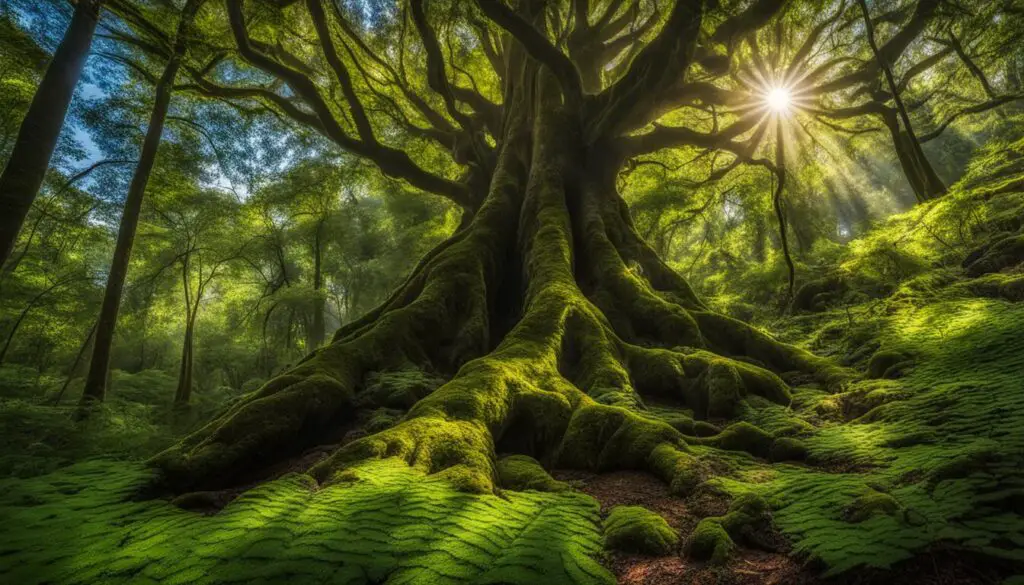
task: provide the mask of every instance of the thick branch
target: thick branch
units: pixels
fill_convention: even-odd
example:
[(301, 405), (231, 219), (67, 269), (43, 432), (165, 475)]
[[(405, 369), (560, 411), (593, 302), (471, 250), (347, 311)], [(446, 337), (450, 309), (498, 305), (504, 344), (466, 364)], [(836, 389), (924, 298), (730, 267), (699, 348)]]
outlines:
[(938, 137), (954, 122), (959, 118), (973, 114), (982, 113), (1013, 101), (1024, 100), (1024, 94), (1011, 94), (998, 97), (994, 99), (967, 107), (953, 114), (933, 130), (919, 137), (920, 142), (928, 142)]
[(373, 161), (384, 174), (406, 180), (415, 187), (444, 196), (463, 207), (471, 209), (475, 207), (468, 189), (465, 185), (429, 173), (415, 164), (405, 151), (388, 147), (376, 142), (359, 141), (349, 136), (340, 125), (314, 83), (309, 77), (259, 51), (250, 43), (242, 9), (242, 0), (227, 0), (227, 6), (231, 30), (240, 53), (245, 60), (259, 69), (284, 81), (311, 107), (326, 135), (343, 148)]
[(531, 57), (542, 63), (552, 71), (559, 83), (564, 97), (569, 104), (578, 104), (582, 100), (583, 90), (579, 72), (569, 58), (545, 38), (533, 25), (522, 18), (510, 9), (500, 0), (477, 0), (477, 3), (486, 16), (512, 35), (523, 47)]
[(913, 15), (906, 25), (901, 29), (886, 43), (878, 48), (879, 58), (865, 63), (862, 67), (855, 71), (823, 85), (817, 89), (822, 93), (828, 93), (848, 88), (861, 83), (869, 83), (876, 77), (881, 70), (879, 61), (883, 59), (885, 63), (895, 64), (906, 49), (924, 30), (937, 11), (941, 0), (919, 0)]
[(646, 123), (652, 111), (658, 107), (664, 94), (677, 85), (684, 82), (686, 73), (692, 63), (703, 16), (703, 3), (698, 0), (678, 0), (661, 31), (636, 57), (623, 77), (616, 83), (592, 99), (586, 108), (591, 122), (588, 131), (588, 141), (592, 143), (600, 140), (619, 136)]

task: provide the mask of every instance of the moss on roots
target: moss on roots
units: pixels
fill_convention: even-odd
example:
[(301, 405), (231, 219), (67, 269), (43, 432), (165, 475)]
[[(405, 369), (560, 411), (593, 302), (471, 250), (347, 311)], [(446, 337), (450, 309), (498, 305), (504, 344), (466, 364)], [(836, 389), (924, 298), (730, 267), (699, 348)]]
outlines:
[(544, 469), (537, 460), (525, 455), (511, 455), (499, 460), (497, 466), (498, 477), (502, 488), (519, 491), (530, 490), (549, 492), (561, 492), (571, 489), (568, 483), (555, 480)]

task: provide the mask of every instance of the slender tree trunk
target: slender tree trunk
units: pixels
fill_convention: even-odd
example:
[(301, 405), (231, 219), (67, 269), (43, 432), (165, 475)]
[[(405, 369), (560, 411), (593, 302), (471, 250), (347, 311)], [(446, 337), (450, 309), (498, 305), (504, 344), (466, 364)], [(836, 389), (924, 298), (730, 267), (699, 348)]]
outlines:
[[(945, 194), (947, 189), (928, 160), (914, 131), (908, 112), (902, 99), (890, 65), (881, 54), (874, 35), (874, 28), (867, 5), (865, 0), (858, 0), (865, 20), (865, 27), (869, 44), (883, 74), (893, 98), (898, 113), (903, 125), (902, 138), (896, 144), (897, 151), (905, 150), (921, 190), (919, 196), (919, 200), (929, 200)], [(906, 171), (907, 164), (901, 155), (901, 164)]]
[(70, 368), (60, 390), (55, 397), (53, 404), (55, 406), (59, 405), (67, 389), (71, 382), (81, 360), (89, 346), (96, 329), (96, 324), (94, 321), (87, 335), (83, 341)]
[(777, 185), (773, 195), (773, 206), (778, 224), (781, 245), (788, 272), (788, 286), (785, 304), (789, 304), (793, 298), (795, 283), (795, 267), (791, 255), (787, 233), (787, 223), (783, 205), (783, 197), (786, 179), (785, 154), (783, 133), (782, 114), (775, 114), (778, 118), (776, 125), (777, 142), (776, 147), (776, 163)]
[(190, 0), (182, 11), (172, 55), (156, 87), (155, 100), (141, 154), (139, 163), (132, 178), (119, 228), (116, 245), (98, 321), (96, 339), (82, 399), (84, 403), (90, 401), (103, 401), (106, 389), (106, 373), (109, 367), (110, 356), (124, 284), (126, 278), (143, 199), (150, 174), (155, 162), (176, 76), (186, 49), (188, 30), (199, 4), (198, 0)]
[(186, 328), (182, 346), (182, 353), (177, 386), (174, 401), (175, 407), (182, 407), (187, 406), (190, 400), (192, 388), (195, 312), (191, 310), (186, 322)]
[(320, 346), (323, 342), (325, 334), (324, 312), (325, 308), (325, 300), (322, 294), (322, 236), (323, 220), (317, 224), (314, 240), (313, 253), (314, 259), (313, 290), (314, 294), (311, 324), (309, 333), (307, 350), (313, 350)]
[(185, 331), (183, 340), (178, 380), (174, 401), (175, 407), (182, 407), (187, 405), (190, 398), (192, 386), (192, 364), (194, 329), (195, 318), (202, 293), (202, 275), (200, 271), (199, 281), (194, 300), (192, 296), (191, 279), (191, 254), (189, 253), (182, 259), (182, 270), (181, 274), (185, 309), (186, 310)]
[(57, 143), (71, 99), (87, 59), (99, 15), (101, 0), (78, 0), (70, 25), (37, 90), (20, 128), (12, 153), (0, 178), (0, 263), (5, 262), (13, 249), (20, 229), (41, 186)]

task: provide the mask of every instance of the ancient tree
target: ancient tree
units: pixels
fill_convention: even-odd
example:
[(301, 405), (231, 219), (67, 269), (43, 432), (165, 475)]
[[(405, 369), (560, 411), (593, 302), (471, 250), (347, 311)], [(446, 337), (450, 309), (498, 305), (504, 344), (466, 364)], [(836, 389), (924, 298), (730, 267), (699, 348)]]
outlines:
[[(831, 382), (840, 374), (825, 361), (709, 309), (636, 232), (615, 182), (630, 157), (687, 144), (722, 149), (749, 160), (751, 125), (741, 115), (707, 126), (679, 127), (662, 119), (680, 109), (728, 103), (714, 83), (729, 70), (738, 41), (768, 23), (785, 2), (759, 0), (736, 14), (711, 10), (700, 0), (653, 3), (522, 0), (513, 7), (499, 0), (448, 3), (413, 0), (383, 21), (363, 22), (328, 0), (281, 1), (227, 0), (199, 16), (226, 21), (231, 47), (191, 65), (185, 90), (234, 103), (254, 103), (319, 132), (337, 147), (371, 161), (386, 175), (449, 200), (464, 210), (463, 226), (424, 258), (384, 304), (336, 332), (330, 342), (153, 461), (165, 485), (177, 492), (216, 488), (335, 436), (364, 408), (409, 408), (400, 424), (342, 446), (309, 472), (324, 482), (353, 462), (395, 456), (470, 490), (493, 490), (496, 453), (528, 453), (552, 465), (574, 468), (644, 467), (683, 490), (707, 474), (687, 446), (694, 443), (737, 446), (774, 458), (799, 457), (800, 451), (742, 423), (711, 437), (697, 437), (642, 415), (645, 399), (685, 402), (699, 417), (728, 422), (748, 394), (787, 405), (791, 380)], [(414, 368), (448, 380), (433, 392), (383, 392), (366, 382), (369, 374)]]

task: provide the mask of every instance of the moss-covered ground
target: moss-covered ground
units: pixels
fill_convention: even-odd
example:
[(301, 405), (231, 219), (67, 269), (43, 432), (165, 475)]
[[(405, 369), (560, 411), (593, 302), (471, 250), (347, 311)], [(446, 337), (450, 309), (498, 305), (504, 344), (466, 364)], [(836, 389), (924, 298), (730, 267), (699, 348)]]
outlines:
[(291, 474), (247, 492), (212, 517), (184, 511), (160, 500), (134, 501), (131, 496), (148, 474), (141, 466), (103, 461), (84, 462), (51, 474), (27, 480), (5, 480), (0, 488), (0, 583), (161, 583), (166, 585), (205, 583), (422, 583), (426, 584), (463, 583), (585, 584), (614, 582), (610, 574), (596, 560), (601, 541), (599, 510), (592, 499), (575, 493), (506, 492), (505, 497), (459, 493), (441, 478), (426, 476), (393, 458), (350, 469), (346, 481), (317, 490), (307, 476)]

